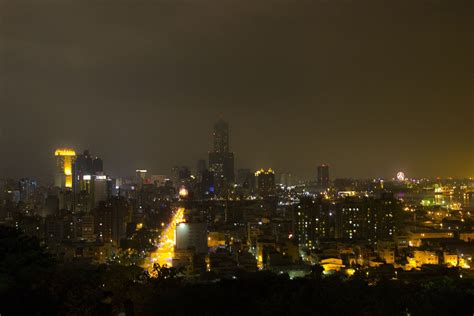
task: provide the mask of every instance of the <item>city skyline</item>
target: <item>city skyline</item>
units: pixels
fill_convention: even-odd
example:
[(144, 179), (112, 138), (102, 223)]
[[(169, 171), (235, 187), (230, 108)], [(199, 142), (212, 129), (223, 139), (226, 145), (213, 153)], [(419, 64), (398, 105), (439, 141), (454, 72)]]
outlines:
[(152, 1), (131, 5), (129, 1), (70, 2), (54, 1), (40, 4), (35, 1), (8, 1), (2, 1), (0, 96), (0, 146), (10, 151), (1, 158), (0, 174), (7, 177), (34, 176), (44, 180), (51, 174), (50, 153), (57, 147), (87, 148), (106, 159), (109, 174), (123, 175), (142, 166), (163, 174), (176, 164), (192, 166), (212, 149), (212, 124), (221, 116), (230, 122), (232, 151), (236, 153), (235, 167), (258, 169), (267, 166), (305, 178), (313, 178), (319, 163), (330, 164), (333, 177), (390, 177), (399, 170), (416, 177), (472, 177), (474, 173), (472, 69), (473, 43), (470, 36), (474, 21), (470, 1), (435, 2), (349, 1), (279, 2), (268, 11), (265, 2), (203, 0), (190, 5), (184, 2)]
[[(214, 159), (212, 153), (217, 152), (229, 153), (231, 133), (228, 123), (221, 118), (216, 121), (212, 134), (211, 148), (208, 152), (210, 154), (209, 159)], [(276, 170), (277, 175), (284, 175), (291, 174), (295, 181), (313, 181), (321, 185), (322, 178), (320, 169), (332, 166), (326, 162), (316, 164), (313, 171), (306, 173), (302, 176), (293, 174), (291, 170)], [(359, 176), (353, 176), (341, 175), (336, 172), (336, 176), (333, 175), (335, 169), (331, 168), (331, 176), (326, 175), (327, 181), (331, 181), (337, 178), (341, 178), (368, 179), (372, 178), (391, 179), (397, 179), (399, 174), (405, 174), (405, 169), (393, 170), (392, 174), (372, 176), (365, 175)], [(172, 169), (180, 165), (187, 167), (195, 175), (199, 177), (201, 176), (195, 167), (192, 162), (188, 165), (181, 164), (177, 162), (169, 170), (157, 169), (151, 169), (147, 166), (139, 166), (140, 168), (145, 167), (153, 174), (161, 174), (171, 176)], [(68, 152), (77, 153), (79, 156), (82, 151), (88, 155), (90, 149), (79, 149), (73, 146), (67, 147), (58, 147), (53, 150), (55, 156), (58, 156), (58, 152)], [(107, 171), (107, 174), (114, 177), (134, 177), (133, 166), (121, 174)], [(453, 177), (449, 176), (445, 177), (436, 176), (434, 177), (412, 174), (407, 174), (407, 178), (457, 178), (461, 179), (472, 178), (469, 176), (463, 176)], [(43, 177), (34, 177), (45, 183), (51, 183), (56, 182), (55, 177), (50, 174)], [(218, 130), (219, 124), (225, 124), (224, 140), (222, 140)], [(233, 166), (234, 173), (241, 169), (248, 170), (248, 166)], [(249, 170), (259, 171), (263, 166), (255, 166)], [(10, 176), (13, 178), (26, 178), (26, 174), (21, 176)], [(57, 166), (48, 168), (46, 170), (57, 168)], [(204, 159), (197, 159), (194, 163), (198, 162)], [(213, 170), (212, 163), (208, 167)], [(269, 166), (273, 168), (271, 165), (262, 165), (265, 167)], [(100, 158), (96, 157), (94, 158), (100, 160)], [(214, 171), (218, 174), (220, 171)], [(209, 162), (205, 158), (206, 163)], [(233, 153), (231, 153), (233, 158)]]
[[(359, 174), (355, 173), (343, 174), (332, 164), (327, 161), (316, 161), (314, 167), (306, 172), (295, 173), (293, 170), (274, 168), (272, 164), (266, 163), (251, 166), (245, 165), (238, 165), (234, 166), (234, 173), (241, 169), (249, 169), (257, 171), (263, 167), (270, 167), (276, 170), (277, 175), (282, 174), (291, 174), (298, 181), (319, 181), (319, 167), (326, 165), (331, 167), (331, 174), (330, 179), (341, 178), (368, 179), (372, 178), (393, 179), (397, 179), (397, 173), (402, 171), (407, 174), (407, 178), (473, 178), (469, 175), (459, 175), (455, 176), (449, 175), (439, 176), (428, 176), (409, 170), (401, 168), (388, 170), (389, 166), (387, 165), (384, 172), (377, 172), (369, 174)], [(195, 163), (202, 159), (199, 157), (195, 160), (187, 158), (186, 163), (181, 162), (184, 160), (178, 160), (167, 169), (159, 166), (153, 168), (153, 163), (127, 166), (127, 165), (122, 166), (117, 169), (112, 156), (107, 162), (107, 174), (117, 177), (132, 177), (136, 168), (145, 168), (154, 174), (158, 174), (171, 175), (172, 168), (181, 165), (188, 167), (195, 174)], [(33, 173), (16, 175), (11, 173), (5, 172), (2, 176), (14, 178), (30, 177), (33, 176), (44, 183), (55, 181), (50, 172), (55, 168), (49, 160), (49, 166), (42, 168), (42, 172), (37, 174)], [(89, 151), (89, 147), (65, 146), (57, 146), (51, 150), (52, 154), (57, 153), (58, 150), (75, 150), (78, 154), (84, 151)], [(216, 150), (216, 134), (210, 127), (209, 148), (208, 152), (201, 155), (207, 159), (206, 155)], [(232, 140), (232, 127), (226, 126), (230, 131), (226, 141), (226, 147)], [(219, 118), (214, 125), (223, 122), (223, 118)], [(237, 153), (236, 161), (239, 161), (239, 153)], [(145, 161), (150, 160), (145, 157), (140, 157)], [(343, 169), (348, 167), (343, 165)], [(45, 174), (47, 170), (50, 174)], [(226, 125), (229, 122), (224, 121)], [(44, 155), (44, 152), (40, 154)], [(293, 166), (294, 169), (298, 169)]]
[(474, 315), (474, 0), (0, 0), (0, 245), (0, 315), (332, 315)]

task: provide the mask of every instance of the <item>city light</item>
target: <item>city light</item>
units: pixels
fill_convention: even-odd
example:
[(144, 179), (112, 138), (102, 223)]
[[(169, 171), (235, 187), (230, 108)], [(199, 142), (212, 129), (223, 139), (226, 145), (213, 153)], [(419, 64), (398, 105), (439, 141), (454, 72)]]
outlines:
[(188, 190), (186, 188), (182, 187), (179, 191), (179, 196), (182, 198), (186, 198), (188, 195)]
[(75, 150), (67, 148), (63, 148), (59, 149), (56, 149), (55, 154), (55, 156), (76, 156), (76, 154)]
[(145, 267), (151, 274), (153, 269), (153, 264), (156, 263), (163, 267), (165, 265), (171, 268), (172, 264), (172, 260), (174, 256), (174, 249), (176, 242), (176, 230), (177, 226), (184, 221), (184, 208), (178, 208), (172, 218), (170, 223), (164, 229), (161, 234), (157, 249), (150, 254), (150, 260), (145, 265), (144, 269)]
[(56, 173), (55, 184), (57, 187), (72, 188), (73, 184), (72, 173), (73, 164), (75, 160), (76, 153), (73, 149), (65, 148), (60, 148), (55, 151), (57, 169)]
[(173, 1), (0, 0), (0, 147), (0, 315), (316, 315), (474, 315), (474, 39), (474, 0), (262, 1), (217, 0)]

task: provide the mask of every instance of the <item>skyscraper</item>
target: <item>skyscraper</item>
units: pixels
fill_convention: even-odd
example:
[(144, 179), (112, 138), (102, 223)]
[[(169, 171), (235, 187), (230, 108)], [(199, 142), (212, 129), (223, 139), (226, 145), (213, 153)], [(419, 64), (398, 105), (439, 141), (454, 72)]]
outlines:
[(291, 173), (284, 172), (286, 173), (280, 173), (280, 181), (279, 183), (283, 185), (288, 186), (292, 185), (292, 177)]
[(216, 184), (221, 187), (234, 182), (234, 154), (229, 151), (229, 130), (228, 123), (220, 119), (214, 126), (213, 137), (214, 146), (213, 151), (209, 153), (209, 168), (215, 175)]
[(323, 165), (318, 166), (317, 175), (317, 182), (318, 186), (325, 187), (323, 188), (328, 188), (330, 183), (329, 176), (329, 166), (325, 164), (321, 164)]
[(73, 173), (72, 175), (73, 166), (74, 160), (75, 162), (76, 154), (73, 149), (65, 148), (55, 150), (56, 164), (55, 180), (54, 182), (55, 186), (61, 188), (72, 188), (73, 184)]
[(105, 201), (107, 200), (108, 196), (108, 183), (107, 176), (103, 175), (94, 175), (96, 176), (93, 176), (92, 188), (93, 186), (92, 197), (92, 202), (94, 207), (98, 206), (100, 202)]
[(249, 169), (244, 168), (246, 169), (239, 169), (237, 170), (236, 183), (241, 186), (244, 191), (248, 194), (252, 193), (255, 189), (255, 185), (256, 179), (254, 173)]
[(270, 196), (274, 196), (275, 194), (275, 177), (274, 172), (271, 168), (267, 170), (261, 169), (255, 173), (257, 189), (257, 191), (260, 196), (265, 198)]
[(139, 190), (141, 191), (145, 182), (147, 176), (148, 170), (144, 169), (137, 169), (136, 172), (136, 179), (138, 187)]
[(301, 247), (313, 248), (317, 246), (318, 241), (323, 238), (330, 238), (334, 237), (334, 214), (336, 213), (331, 211), (332, 204), (321, 199), (315, 200), (309, 197), (303, 197), (295, 209), (295, 227), (298, 240)]
[(97, 157), (93, 158), (88, 150), (85, 150), (82, 154), (78, 154), (73, 164), (73, 178), (74, 208), (78, 207), (83, 210), (90, 211), (91, 208), (97, 206), (99, 201), (105, 200), (104, 194), (107, 178), (103, 173), (103, 163), (101, 159)]
[(85, 190), (86, 186), (85, 181), (91, 177), (92, 173), (92, 159), (90, 155), (88, 150), (84, 150), (83, 154), (78, 154), (73, 164), (73, 192), (79, 192)]
[(191, 177), (191, 172), (189, 168), (185, 166), (176, 166), (171, 169), (171, 180), (172, 180), (175, 187), (179, 187), (186, 184), (190, 179)]
[(103, 173), (103, 162), (101, 158), (97, 157), (92, 161), (92, 170), (93, 174), (98, 174)]
[(229, 152), (229, 128), (228, 123), (221, 119), (214, 125), (213, 138), (214, 136), (214, 152), (217, 153), (225, 153)]
[(110, 198), (107, 202), (102, 202), (98, 208), (94, 212), (95, 220), (94, 218), (95, 227), (95, 231), (99, 239), (104, 242), (108, 242), (119, 245), (121, 239), (125, 237), (127, 224), (131, 222), (131, 214), (132, 210), (130, 205), (127, 200), (121, 197)]
[(201, 181), (202, 179), (203, 172), (207, 169), (207, 165), (206, 160), (202, 159), (199, 159), (197, 163), (196, 174), (198, 181)]
[(34, 193), (37, 188), (37, 181), (26, 178), (23, 178), (19, 180), (19, 182), (20, 200), (26, 203), (32, 202), (31, 201)]
[(83, 154), (78, 154), (75, 160), (74, 167), (75, 175), (78, 176), (91, 175), (93, 174), (92, 169), (92, 165), (93, 163), (92, 158), (88, 150), (84, 150)]

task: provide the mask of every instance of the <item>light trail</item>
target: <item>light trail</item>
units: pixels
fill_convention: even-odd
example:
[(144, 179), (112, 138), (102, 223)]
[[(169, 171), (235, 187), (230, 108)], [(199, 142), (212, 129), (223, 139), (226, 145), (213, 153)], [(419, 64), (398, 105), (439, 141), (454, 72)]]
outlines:
[(169, 224), (163, 231), (160, 238), (159, 244), (156, 250), (150, 254), (150, 257), (145, 264), (144, 268), (151, 272), (154, 264), (156, 263), (162, 266), (167, 265), (165, 266), (172, 267), (172, 260), (174, 256), (174, 248), (176, 243), (175, 236), (176, 228), (179, 223), (184, 222), (184, 208), (178, 208), (176, 212), (173, 216)]

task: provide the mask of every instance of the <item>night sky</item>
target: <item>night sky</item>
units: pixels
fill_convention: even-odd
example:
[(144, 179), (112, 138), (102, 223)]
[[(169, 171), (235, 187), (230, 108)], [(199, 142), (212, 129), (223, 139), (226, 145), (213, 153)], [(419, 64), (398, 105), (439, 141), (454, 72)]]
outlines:
[(187, 165), (194, 169), (198, 158), (206, 158), (212, 143), (212, 125), (220, 116), (230, 122), (231, 149), (236, 154), (236, 168), (272, 167), (307, 179), (314, 176), (318, 163), (330, 163), (332, 177), (391, 177), (400, 169), (409, 176), (474, 176), (474, 2), (470, 0), (391, 0), (323, 0), (317, 1), (293, 0), (0, 0), (0, 178), (29, 176), (45, 180), (52, 178), (54, 147), (70, 146), (78, 150), (89, 149), (104, 159), (105, 169), (112, 176), (128, 175), (138, 168), (147, 168), (154, 174), (168, 174), (172, 165)]

